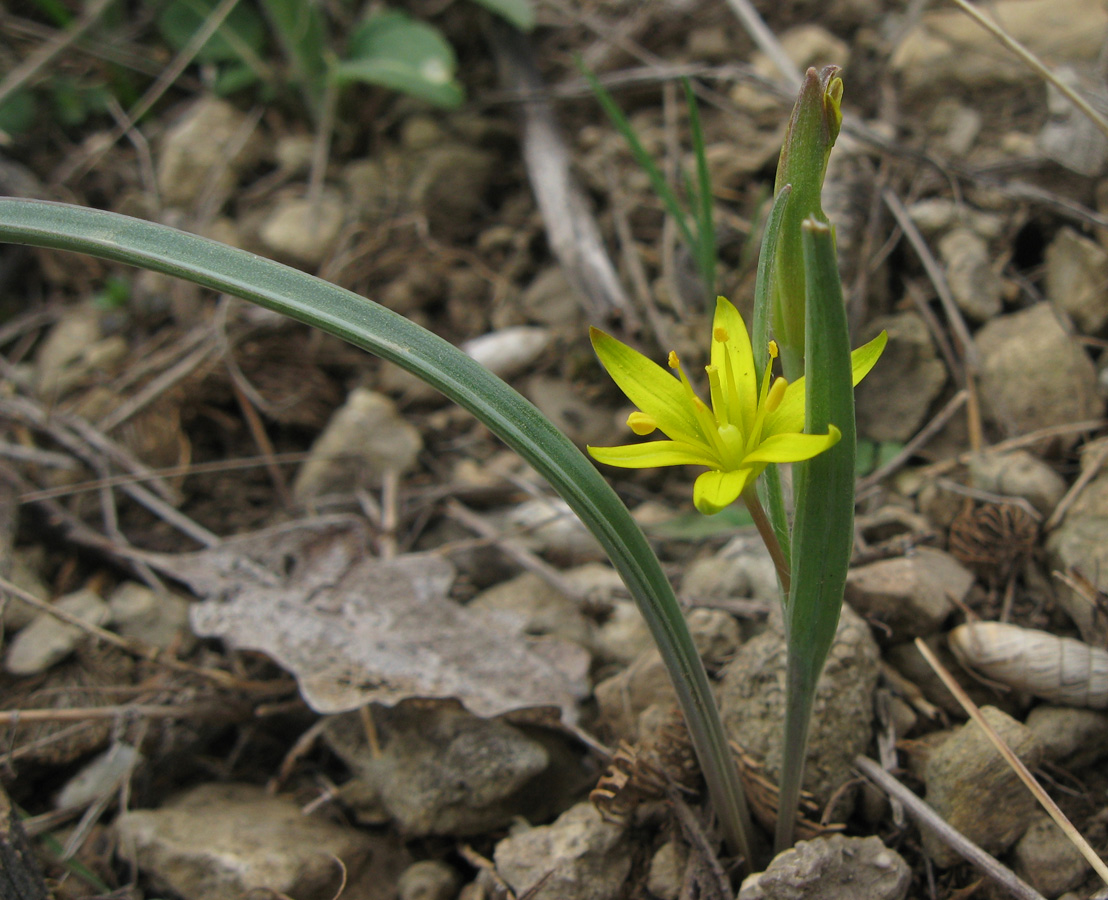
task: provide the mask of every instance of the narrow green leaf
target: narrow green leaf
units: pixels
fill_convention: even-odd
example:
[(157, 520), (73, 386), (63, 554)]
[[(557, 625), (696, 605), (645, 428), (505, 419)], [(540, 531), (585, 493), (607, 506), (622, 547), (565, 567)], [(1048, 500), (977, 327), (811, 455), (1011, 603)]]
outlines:
[(752, 829), (742, 787), (705, 672), (672, 589), (650, 545), (624, 505), (588, 459), (528, 401), (457, 348), (400, 315), (362, 297), (300, 271), (244, 251), (160, 225), (102, 211), (46, 202), (0, 198), (0, 241), (79, 252), (145, 268), (238, 296), (340, 337), (417, 375), (474, 415), (550, 482), (605, 548), (635, 600), (667, 665), (716, 809), (729, 842), (749, 861)]
[(710, 297), (716, 294), (716, 277), (717, 251), (713, 212), (714, 206), (710, 173), (707, 163), (704, 137), (695, 94), (688, 79), (684, 77), (682, 84), (685, 93), (690, 125), (690, 135), (696, 160), (697, 172), (697, 190), (690, 195), (697, 222), (697, 244), (696, 248), (698, 269)]
[(638, 137), (631, 123), (593, 72), (579, 62), (579, 68), (612, 124), (619, 131), (626, 141), (636, 162), (648, 176), (653, 190), (661, 200), (676, 224), (689, 251), (698, 259), (698, 243), (689, 223), (687, 214), (665, 177)]
[(786, 717), (780, 792), (781, 801), (775, 845), (778, 852), (791, 846), (796, 808), (800, 790), (812, 704), (818, 679), (836, 632), (853, 542), (854, 478), (856, 443), (853, 386), (848, 328), (831, 226), (809, 217), (802, 225), (806, 288), (806, 432), (823, 433), (832, 423), (842, 431), (841, 442), (816, 458), (796, 466), (796, 509), (792, 546), (792, 586), (785, 613), (788, 654), (786, 689)]

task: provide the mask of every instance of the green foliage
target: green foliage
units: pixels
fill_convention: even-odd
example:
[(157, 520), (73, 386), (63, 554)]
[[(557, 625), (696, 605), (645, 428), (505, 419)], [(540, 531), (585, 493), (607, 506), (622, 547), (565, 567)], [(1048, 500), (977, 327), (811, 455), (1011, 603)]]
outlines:
[(676, 224), (683, 241), (695, 262), (708, 299), (716, 294), (715, 276), (717, 253), (712, 213), (713, 205), (710, 180), (696, 99), (687, 79), (683, 79), (691, 133), (697, 165), (697, 177), (695, 182), (682, 171), (680, 175), (687, 203), (682, 203), (657, 164), (643, 145), (630, 121), (594, 73), (581, 65), (580, 69), (612, 124), (625, 139), (636, 162), (649, 178), (652, 188)]
[(0, 133), (10, 136), (20, 135), (30, 130), (33, 126), (37, 116), (38, 104), (33, 92), (26, 89), (20, 89), (9, 96), (0, 106)]
[(445, 108), (455, 108), (464, 101), (464, 90), (455, 78), (457, 63), (453, 49), (438, 30), (397, 10), (388, 10), (370, 17), (354, 30), (348, 43), (346, 56), (333, 66), (330, 75), (340, 86), (355, 82), (371, 83), (398, 90)]
[[(215, 67), (217, 73), (213, 87), (216, 93), (224, 96), (257, 83), (261, 79), (262, 65), (260, 61), (267, 42), (266, 22), (249, 3), (240, 2), (231, 11), (226, 18), (195, 55), (198, 62)], [(158, 14), (156, 25), (162, 37), (171, 48), (178, 52), (184, 49), (203, 26), (215, 7), (215, 0), (172, 0)]]
[(500, 16), (521, 31), (528, 32), (534, 28), (535, 22), (535, 10), (532, 0), (475, 0), (473, 1)]

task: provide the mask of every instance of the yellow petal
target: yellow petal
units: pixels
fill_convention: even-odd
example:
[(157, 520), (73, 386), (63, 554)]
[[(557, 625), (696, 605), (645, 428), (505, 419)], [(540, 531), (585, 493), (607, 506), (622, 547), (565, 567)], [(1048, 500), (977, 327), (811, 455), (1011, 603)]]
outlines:
[(698, 477), (694, 485), (693, 501), (698, 511), (705, 515), (713, 515), (721, 511), (735, 501), (747, 486), (757, 476), (753, 470), (745, 468), (725, 472), (711, 471), (704, 473)]
[(813, 435), (798, 433), (786, 433), (774, 435), (766, 439), (753, 451), (744, 458), (744, 464), (755, 463), (787, 463), (808, 460), (835, 445), (841, 438), (841, 431), (836, 427), (831, 425), (827, 435)]
[[(748, 433), (753, 425), (758, 395), (757, 376), (748, 331), (740, 313), (730, 301), (720, 295), (717, 299), (713, 325), (713, 337), (711, 345), (711, 363), (718, 371), (722, 388), (721, 395), (711, 397), (718, 417), (740, 426), (744, 433)], [(733, 376), (736, 395), (727, 390), (728, 366)], [(715, 336), (720, 333), (725, 333), (727, 337), (726, 343), (721, 343)]]
[[(771, 413), (767, 415), (764, 433), (769, 434), (801, 431), (804, 427), (805, 397), (805, 379), (802, 377), (789, 384), (779, 406)], [(883, 331), (877, 336), (851, 353), (852, 381), (854, 387), (870, 372), (882, 354), (887, 344), (887, 333)]]
[(675, 465), (689, 465), (718, 466), (720, 462), (704, 448), (682, 442), (657, 440), (636, 444), (608, 447), (587, 447), (589, 454), (600, 463), (627, 468), (650, 468)]
[(620, 389), (641, 411), (654, 419), (658, 427), (671, 438), (702, 438), (697, 420), (681, 382), (667, 371), (640, 353), (600, 330), (592, 328), (590, 334), (594, 349), (604, 367)]

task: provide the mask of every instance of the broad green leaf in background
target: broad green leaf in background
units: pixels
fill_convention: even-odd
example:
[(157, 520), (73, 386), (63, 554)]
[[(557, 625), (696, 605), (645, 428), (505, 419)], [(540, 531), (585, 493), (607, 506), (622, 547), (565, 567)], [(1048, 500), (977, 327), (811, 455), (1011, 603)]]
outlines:
[(332, 67), (331, 76), (339, 85), (359, 81), (380, 85), (404, 92), (444, 108), (455, 108), (464, 101), (464, 90), (455, 78), (457, 63), (453, 49), (438, 30), (397, 10), (389, 10), (372, 16), (355, 29), (350, 38), (345, 56)]
[[(196, 60), (201, 63), (218, 63), (243, 60), (244, 52), (262, 53), (266, 42), (266, 26), (264, 21), (249, 4), (240, 2), (231, 11), (223, 23), (197, 53)], [(162, 9), (155, 22), (164, 40), (176, 51), (182, 50), (200, 29), (215, 6), (214, 0), (173, 0)]]
[(324, 106), (328, 73), (328, 34), (319, 3), (314, 0), (260, 0), (263, 10), (277, 36), (313, 116), (320, 117)]
[(522, 32), (529, 32), (535, 27), (535, 10), (532, 0), (474, 0), (472, 1), (499, 15)]

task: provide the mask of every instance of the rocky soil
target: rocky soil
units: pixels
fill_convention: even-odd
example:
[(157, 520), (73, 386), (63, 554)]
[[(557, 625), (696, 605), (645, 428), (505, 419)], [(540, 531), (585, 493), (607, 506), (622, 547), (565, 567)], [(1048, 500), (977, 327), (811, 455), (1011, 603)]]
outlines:
[[(589, 534), (537, 476), (470, 418), (411, 377), (325, 335), (179, 282), (64, 253), (0, 247), (0, 574), (3, 578), (0, 777), (51, 896), (224, 900), (259, 891), (305, 900), (811, 898), (1012, 897), (858, 772), (857, 757), (871, 757), (1045, 898), (1091, 898), (1102, 884), (941, 683), (914, 641), (932, 646), (1099, 853), (1108, 852), (1108, 471), (1108, 136), (961, 9), (887, 0), (755, 2), (771, 33), (758, 46), (729, 5), (715, 0), (536, 0), (538, 27), (525, 38), (500, 29), (476, 3), (410, 2), (455, 46), (468, 101), (449, 113), (384, 89), (361, 87), (344, 96), (321, 170), (316, 124), (284, 81), (276, 46), (269, 83), (219, 95), (210, 63), (186, 65), (136, 124), (127, 115), (171, 58), (146, 3), (125, 23), (113, 11), (43, 65), (35, 56), (60, 35), (42, 3), (17, 3), (0, 26), (0, 96), (29, 67), (36, 117), (0, 143), (0, 193), (82, 203), (171, 224), (298, 266), (376, 300), (445, 336), (511, 382), (579, 444), (624, 442), (627, 407), (590, 352), (588, 326), (601, 326), (653, 356), (703, 361), (711, 305), (673, 223), (575, 68), (578, 57), (605, 78), (646, 144), (670, 173), (692, 161), (679, 75), (692, 76), (700, 101), (716, 206), (721, 291), (749, 314), (757, 248), (792, 95), (772, 58), (775, 47), (795, 66), (843, 65), (845, 122), (825, 188), (857, 344), (886, 328), (890, 348), (857, 393), (861, 443), (856, 548), (843, 614), (815, 705), (800, 844), (748, 871), (720, 845), (665, 670), (629, 597)], [(611, 471), (609, 475), (672, 573), (762, 825), (771, 833), (781, 748), (785, 647), (773, 567), (741, 515), (703, 519), (691, 509), (692, 471)], [(995, 0), (991, 15), (1103, 115), (1108, 11), (1089, 0)], [(95, 89), (109, 100), (67, 118), (63, 98)], [(561, 207), (549, 185), (569, 176), (585, 202)], [(951, 631), (983, 620), (1028, 630)], [(535, 142), (552, 125), (566, 153)]]

